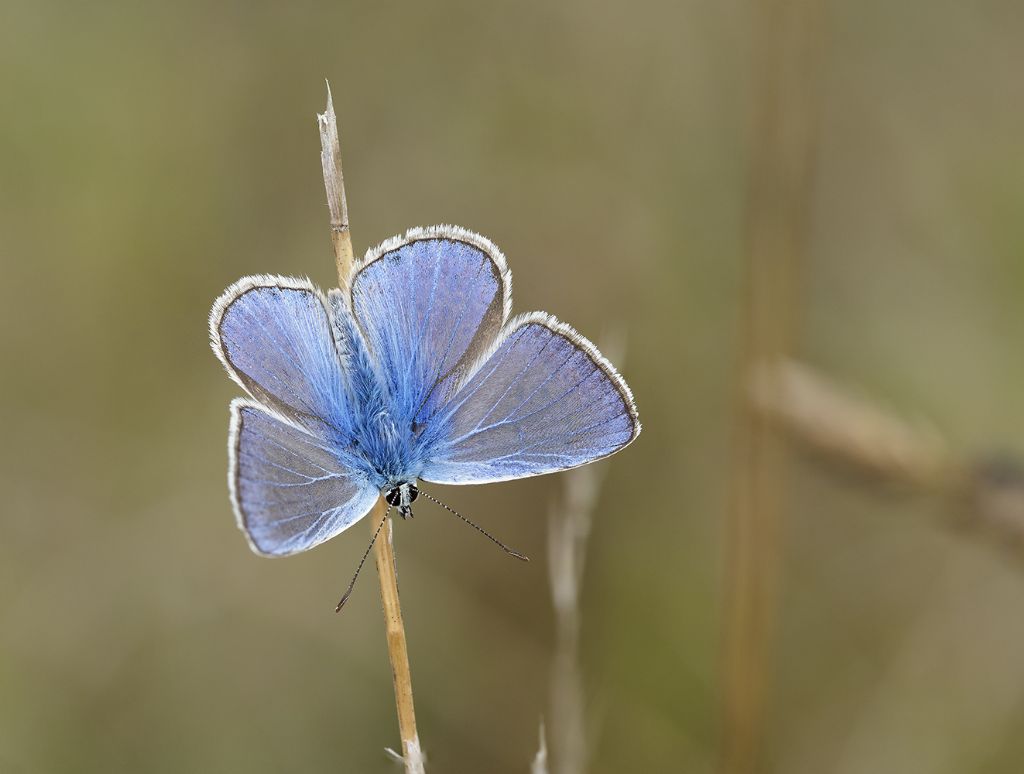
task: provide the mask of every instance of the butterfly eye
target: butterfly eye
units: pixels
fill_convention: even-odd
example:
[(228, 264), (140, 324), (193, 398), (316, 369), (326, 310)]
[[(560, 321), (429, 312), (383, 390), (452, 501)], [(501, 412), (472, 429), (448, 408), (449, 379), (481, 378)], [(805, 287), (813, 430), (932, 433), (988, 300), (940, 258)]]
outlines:
[(396, 487), (387, 491), (384, 496), (387, 503), (391, 506), (399, 506), (401, 499), (400, 489)]
[(408, 486), (408, 491), (409, 503), (413, 502), (417, 499), (419, 492), (418, 488), (414, 485), (410, 484)]

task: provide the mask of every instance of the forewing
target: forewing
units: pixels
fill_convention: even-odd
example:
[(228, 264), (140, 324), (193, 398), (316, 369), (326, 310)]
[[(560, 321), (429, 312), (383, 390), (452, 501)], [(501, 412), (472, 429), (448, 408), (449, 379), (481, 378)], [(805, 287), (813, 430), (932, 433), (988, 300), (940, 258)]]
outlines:
[(438, 483), (465, 484), (508, 480), (572, 468), (607, 456), (631, 442), (641, 430), (628, 386), (590, 342), (550, 316), (538, 313), (526, 316), (510, 326), (503, 339), (436, 418), (437, 426), (430, 429), (440, 435), (421, 478)]
[(455, 227), (441, 226), (428, 229), (416, 229), (371, 251), (350, 282), (353, 311), (397, 414), (423, 424), (452, 393), (469, 366), (492, 345), (509, 312), (511, 279), (503, 255), (485, 238)]
[(376, 489), (362, 476), (340, 464), (331, 447), (320, 439), (274, 416), (257, 404), (237, 398), (231, 405), (231, 427), (229, 439), (229, 487), (239, 527), (244, 531), (254, 551), (263, 555), (280, 556), (307, 550), (337, 535), (367, 513), (378, 495)]
[(322, 296), (308, 281), (291, 278), (258, 276), (244, 278), (230, 287), (214, 305), (210, 322), (213, 349), (234, 379), (255, 399), (296, 423), (325, 435), (324, 426), (346, 436), (351, 413), (330, 318)]

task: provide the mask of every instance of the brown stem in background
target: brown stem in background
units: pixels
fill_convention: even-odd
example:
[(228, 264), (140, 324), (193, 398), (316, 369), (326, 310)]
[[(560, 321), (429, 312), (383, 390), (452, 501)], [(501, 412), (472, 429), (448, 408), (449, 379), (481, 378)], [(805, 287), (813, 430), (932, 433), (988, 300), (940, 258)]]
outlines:
[(868, 477), (907, 489), (942, 494), (962, 490), (965, 478), (964, 467), (934, 428), (920, 421), (913, 424), (853, 393), (809, 366), (791, 359), (765, 365), (748, 387), (753, 408), (791, 439)]
[(1019, 455), (1007, 453), (986, 454), (979, 459), (955, 452), (933, 427), (919, 420), (913, 422), (829, 379), (806, 364), (784, 361), (766, 367), (749, 387), (752, 405), (764, 418), (801, 447), (857, 476), (860, 483), (873, 484), (876, 491), (893, 494), (919, 494), (934, 498), (943, 513), (956, 515), (947, 525), (965, 533), (993, 538), (1018, 559), (1024, 559), (1024, 464)]
[[(424, 762), (416, 727), (408, 652), (398, 592), (396, 564), (392, 536), (392, 525), (389, 519), (375, 545), (375, 558), (380, 584), (381, 599), (385, 618), (388, 649), (392, 670), (397, 710), (403, 753), (402, 757), (407, 774), (424, 774)], [(318, 116), (322, 150), (321, 154), (324, 180), (330, 214), (332, 244), (335, 256), (340, 287), (346, 289), (354, 258), (342, 170), (340, 147), (332, 98), (329, 87), (325, 113)], [(371, 531), (376, 532), (387, 512), (386, 502), (380, 497), (369, 515)]]
[(820, 0), (764, 0), (757, 9), (752, 129), (746, 235), (746, 260), (742, 357), (736, 401), (736, 430), (726, 564), (725, 630), (720, 771), (724, 774), (750, 774), (758, 769), (763, 731), (770, 646), (774, 628), (779, 562), (779, 535), (783, 505), (785, 448), (773, 425), (750, 406), (747, 387), (761, 368), (786, 356), (792, 348), (797, 281), (803, 249), (818, 110), (813, 79), (818, 67)]

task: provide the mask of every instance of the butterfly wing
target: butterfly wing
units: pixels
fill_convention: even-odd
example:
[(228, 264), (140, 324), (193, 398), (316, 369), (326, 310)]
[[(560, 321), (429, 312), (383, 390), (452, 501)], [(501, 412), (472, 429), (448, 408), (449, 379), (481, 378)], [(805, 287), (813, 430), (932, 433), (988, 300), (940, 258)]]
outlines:
[(432, 450), (421, 478), (437, 483), (470, 484), (508, 480), (572, 468), (608, 456), (631, 442), (641, 429), (629, 387), (594, 346), (568, 326), (543, 313), (532, 313), (510, 323), (491, 354), (485, 358), (433, 420), (439, 426), (430, 428), (442, 438)]
[(509, 312), (511, 278), (501, 252), (485, 238), (456, 227), (442, 226), (413, 230), (370, 251), (349, 282), (351, 309), (378, 368), (379, 377), (389, 394), (395, 414), (423, 424), (450, 395), (471, 364), (492, 345)]
[(267, 276), (255, 276), (242, 279), (227, 289), (214, 305), (210, 320), (211, 345), (232, 378), (258, 401), (296, 424), (321, 433), (349, 435), (352, 412), (342, 373), (339, 350), (324, 298), (307, 280)]
[(244, 399), (235, 399), (231, 405), (231, 423), (229, 439), (229, 487), (238, 525), (246, 535), (254, 552), (270, 556), (281, 556), (307, 550), (335, 536), (357, 521), (369, 511), (378, 495), (377, 490), (361, 475), (341, 464), (334, 449), (325, 441), (273, 415), (260, 405)]
[(368, 512), (378, 494), (346, 447), (351, 436), (351, 402), (342, 373), (341, 353), (324, 299), (308, 281), (281, 277), (258, 276), (245, 278), (229, 288), (214, 305), (210, 321), (212, 347), (231, 375), (255, 400), (233, 400), (229, 441), (229, 487), (237, 520), (255, 552), (274, 557), (307, 550), (344, 530)]

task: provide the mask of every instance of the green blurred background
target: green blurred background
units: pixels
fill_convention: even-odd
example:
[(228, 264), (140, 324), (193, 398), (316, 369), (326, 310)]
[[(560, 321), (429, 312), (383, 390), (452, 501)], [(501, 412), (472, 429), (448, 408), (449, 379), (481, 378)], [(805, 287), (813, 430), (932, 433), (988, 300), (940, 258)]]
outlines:
[[(302, 274), (327, 287), (334, 280), (315, 120), (329, 78), (335, 91), (356, 251), (413, 226), (451, 221), (488, 235), (507, 253), (515, 276), (515, 310), (547, 309), (597, 340), (609, 329), (628, 332), (624, 369), (646, 428), (636, 444), (610, 461), (587, 555), (581, 640), (594, 772), (713, 772), (717, 753), (721, 616), (735, 375), (739, 349), (755, 18), (748, 3), (695, 1), (358, 3), (99, 3), (5, 0), (0, 34), (0, 772), (391, 772), (381, 750), (398, 742), (379, 600), (371, 572), (340, 617), (331, 611), (368, 538), (359, 528), (304, 556), (275, 562), (252, 556), (234, 525), (225, 487), (227, 403), (237, 393), (208, 348), (206, 318), (214, 297), (242, 274)], [(928, 416), (962, 449), (1024, 448), (1024, 16), (1020, 2), (868, 2), (824, 5), (817, 149), (799, 308), (800, 355), (909, 415)], [(791, 470), (763, 770), (783, 772), (1020, 772), (1024, 752), (1024, 572), (986, 545), (937, 528), (929, 506), (868, 488), (800, 456)], [(545, 563), (515, 564), (441, 511), (395, 529), (421, 736), (434, 772), (527, 771), (547, 698), (554, 637)], [(525, 552), (543, 559), (548, 512), (564, 482), (551, 476), (478, 488), (444, 488), (442, 497)]]

